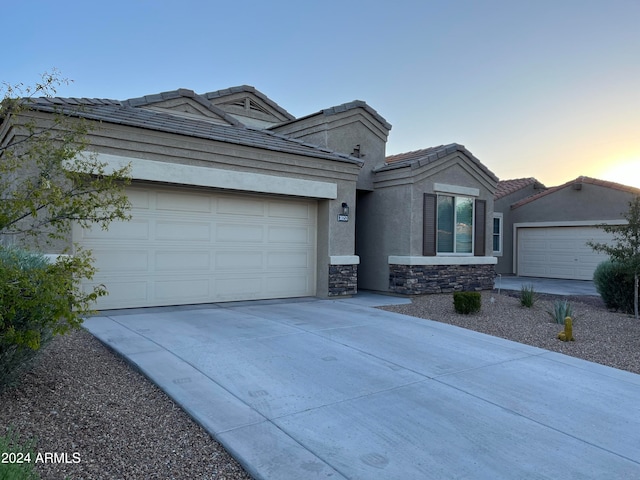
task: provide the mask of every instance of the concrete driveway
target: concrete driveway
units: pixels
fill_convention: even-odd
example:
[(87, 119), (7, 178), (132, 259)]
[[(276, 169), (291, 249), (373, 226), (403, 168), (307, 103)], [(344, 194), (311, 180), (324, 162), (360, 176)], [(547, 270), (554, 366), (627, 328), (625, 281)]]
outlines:
[(109, 312), (84, 322), (87, 329), (138, 367), (213, 435), (255, 478), (280, 480), (333, 479), (583, 479), (640, 478), (640, 376), (467, 330), (370, 308), (372, 304), (396, 302), (397, 298), (360, 295), (353, 300), (323, 300), (273, 301)]

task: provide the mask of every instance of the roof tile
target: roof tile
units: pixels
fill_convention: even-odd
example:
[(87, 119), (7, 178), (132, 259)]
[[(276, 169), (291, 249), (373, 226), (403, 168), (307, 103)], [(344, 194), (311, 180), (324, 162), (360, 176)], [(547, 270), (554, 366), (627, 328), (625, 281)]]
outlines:
[(468, 157), (481, 169), (490, 177), (497, 182), (498, 178), (485, 165), (463, 146), (455, 143), (444, 145), (388, 156), (385, 160), (385, 164), (373, 170), (376, 172), (390, 170), (414, 165), (423, 166), (436, 161), (439, 159), (458, 151), (464, 154)]
[(494, 198), (496, 200), (516, 192), (531, 185), (539, 185), (539, 188), (547, 188), (539, 182), (533, 177), (529, 177), (527, 178), (523, 178), (504, 180), (499, 181), (498, 184), (497, 189), (495, 193)]

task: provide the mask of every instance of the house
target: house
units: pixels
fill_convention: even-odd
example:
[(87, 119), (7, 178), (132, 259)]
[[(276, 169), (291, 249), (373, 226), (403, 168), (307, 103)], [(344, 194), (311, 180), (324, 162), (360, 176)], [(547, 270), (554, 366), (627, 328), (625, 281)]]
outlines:
[(591, 280), (598, 264), (608, 258), (605, 254), (595, 252), (587, 245), (587, 241), (608, 242), (613, 237), (596, 226), (603, 224), (617, 225), (626, 223), (621, 215), (628, 211), (628, 204), (634, 196), (640, 195), (640, 189), (616, 183), (581, 176), (564, 184), (550, 188), (545, 187), (533, 178), (500, 181), (496, 192), (494, 206), (494, 253), (498, 259), (496, 272), (500, 274), (514, 274), (522, 276)]
[[(336, 297), (352, 295), (360, 288), (402, 294), (492, 288), (495, 263), (491, 244), (494, 192), (498, 179), (464, 147), (453, 144), (386, 158), (386, 143), (391, 125), (365, 102), (355, 101), (296, 118), (252, 86), (242, 86), (201, 94), (184, 89), (121, 101), (100, 99), (44, 98), (35, 100), (27, 115), (43, 123), (57, 110), (95, 122), (97, 127), (89, 133), (89, 148), (103, 162), (114, 168), (131, 164), (133, 181), (127, 192), (132, 205), (132, 221), (112, 223), (108, 231), (75, 227), (64, 248), (76, 243), (93, 251), (99, 271), (90, 285), (105, 284), (111, 294), (98, 302), (101, 309), (202, 303), (305, 296)], [(0, 124), (0, 137), (15, 131)]]

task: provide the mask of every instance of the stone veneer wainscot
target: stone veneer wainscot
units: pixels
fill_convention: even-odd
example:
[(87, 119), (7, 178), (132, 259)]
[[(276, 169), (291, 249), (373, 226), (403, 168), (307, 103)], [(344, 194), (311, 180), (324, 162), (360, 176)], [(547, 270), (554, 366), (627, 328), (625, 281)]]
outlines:
[(494, 289), (496, 257), (408, 257), (390, 256), (389, 261), (389, 288), (392, 293), (407, 295), (413, 295), (439, 293), (448, 293), (456, 291), (477, 291)]

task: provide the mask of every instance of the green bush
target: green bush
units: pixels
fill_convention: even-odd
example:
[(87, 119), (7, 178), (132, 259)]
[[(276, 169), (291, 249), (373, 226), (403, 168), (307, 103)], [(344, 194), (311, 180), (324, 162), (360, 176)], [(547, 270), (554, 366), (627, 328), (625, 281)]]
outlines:
[(456, 292), (453, 294), (454, 306), (456, 312), (462, 314), (467, 314), (474, 313), (480, 311), (481, 305), (481, 296), (479, 292)]
[(16, 382), (20, 375), (35, 357), (39, 349), (55, 335), (64, 333), (73, 328), (78, 328), (82, 322), (82, 317), (90, 312), (89, 306), (105, 289), (101, 289), (88, 293), (82, 293), (77, 279), (91, 275), (93, 271), (88, 254), (82, 253), (75, 257), (67, 257), (51, 264), (44, 256), (13, 248), (0, 248), (0, 391)]
[(537, 296), (532, 283), (528, 285), (521, 285), (520, 299), (521, 305), (528, 308), (531, 308), (535, 302), (537, 298)]
[[(13, 457), (15, 454), (15, 458), (7, 458), (7, 462), (0, 465), (0, 480), (38, 480), (42, 477), (34, 470), (35, 454), (33, 450), (33, 441), (23, 445), (19, 444), (10, 430), (5, 436), (0, 436), (0, 452)], [(26, 462), (27, 458), (31, 461)]]
[(566, 300), (561, 301), (557, 299), (554, 303), (554, 308), (552, 311), (548, 311), (549, 314), (555, 322), (555, 323), (563, 325), (566, 317), (570, 317), (573, 318), (572, 305)]
[(594, 273), (593, 279), (596, 288), (607, 308), (621, 311), (631, 314), (634, 312), (634, 282), (633, 275), (629, 268), (620, 263), (608, 260), (599, 264)]

